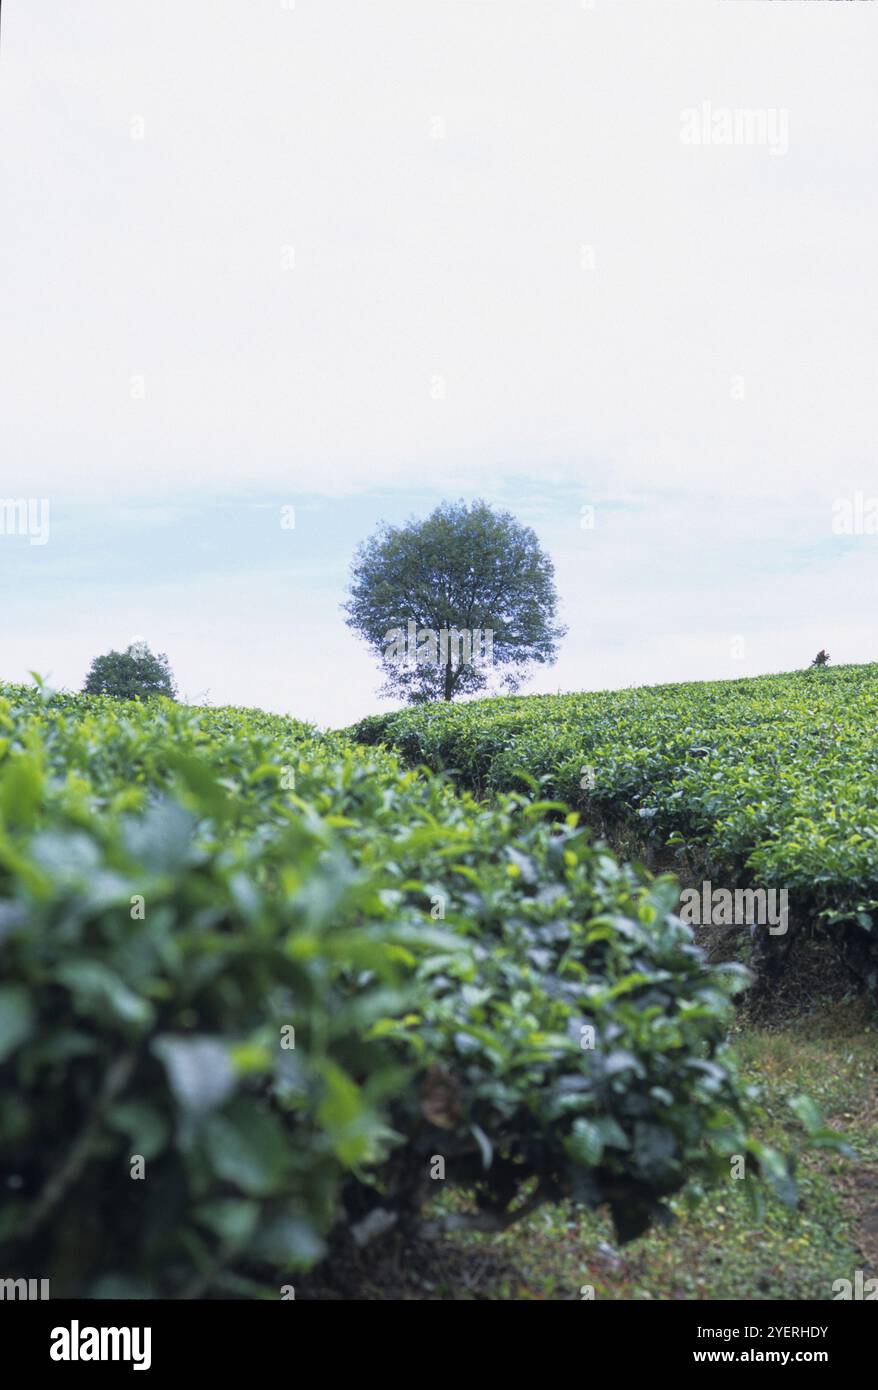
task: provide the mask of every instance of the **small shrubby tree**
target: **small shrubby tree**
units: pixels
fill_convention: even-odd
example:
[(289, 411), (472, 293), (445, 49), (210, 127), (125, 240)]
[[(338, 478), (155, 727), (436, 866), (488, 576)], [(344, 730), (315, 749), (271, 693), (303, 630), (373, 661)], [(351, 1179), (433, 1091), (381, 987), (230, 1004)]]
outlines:
[(427, 518), (398, 526), (383, 525), (358, 550), (353, 563), (349, 598), (345, 606), (347, 624), (361, 634), (381, 661), (386, 678), (382, 693), (415, 703), (454, 697), (486, 689), (493, 681), (510, 691), (518, 688), (531, 665), (552, 663), (557, 656), (557, 642), (566, 630), (556, 622), (557, 599), (552, 561), (543, 551), (533, 530), (503, 511), (495, 511), (483, 501), (440, 504)]
[(811, 661), (811, 666), (824, 667), (828, 664), (830, 657), (829, 653), (824, 650), (826, 649), (821, 649)]
[(152, 654), (144, 642), (131, 643), (123, 653), (113, 650), (94, 659), (83, 687), (84, 694), (111, 696), (117, 699), (146, 699), (157, 694), (175, 700), (177, 691), (166, 654)]

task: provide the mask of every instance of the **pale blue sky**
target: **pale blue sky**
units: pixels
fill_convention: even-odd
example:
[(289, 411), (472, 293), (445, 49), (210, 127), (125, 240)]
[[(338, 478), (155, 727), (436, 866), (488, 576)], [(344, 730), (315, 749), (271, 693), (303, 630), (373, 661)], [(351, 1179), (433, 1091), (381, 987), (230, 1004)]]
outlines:
[[(876, 659), (876, 537), (832, 535), (832, 502), (857, 490), (876, 497), (877, 186), (876, 6), (713, 4), (708, 1), (508, 0), (297, 0), (297, 4), (84, 0), (73, 16), (47, 0), (6, 0), (0, 49), (0, 498), (49, 498), (50, 543), (0, 535), (1, 679), (24, 680), (31, 668), (75, 689), (94, 654), (140, 636), (169, 655), (182, 691), (340, 725), (378, 707), (376, 666), (339, 613), (352, 552), (379, 521), (426, 514), (442, 497), (486, 497), (532, 525), (555, 560), (567, 635), (559, 662), (530, 688), (552, 690), (729, 676), (804, 665), (821, 645), (838, 661)], [(703, 103), (788, 111), (789, 149), (692, 147), (680, 142), (681, 110)], [(296, 530), (280, 529), (281, 506), (296, 506)], [(595, 506), (595, 530), (580, 529), (581, 506)]]

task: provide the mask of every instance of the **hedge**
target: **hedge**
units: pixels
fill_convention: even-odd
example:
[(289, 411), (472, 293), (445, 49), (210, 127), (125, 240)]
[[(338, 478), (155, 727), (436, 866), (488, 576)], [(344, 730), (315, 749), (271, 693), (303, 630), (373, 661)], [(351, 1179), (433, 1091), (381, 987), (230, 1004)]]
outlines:
[[(736, 1154), (784, 1200), (793, 1200), (793, 1163), (752, 1136), (753, 1096), (739, 1085), (725, 1049), (731, 997), (741, 972), (711, 970), (673, 910), (676, 885), (622, 865), (592, 842), (573, 814), (547, 820), (545, 804), (513, 794), (486, 808), (434, 777), (403, 769), (394, 757), (259, 711), (191, 710), (160, 700), (142, 707), (7, 687), (0, 708), (0, 1177), (6, 1196), (0, 1218), (3, 1268), (50, 1279), (53, 1296), (281, 1296), (279, 1290), (347, 1241), (438, 1232), (453, 1225), (501, 1226), (541, 1200), (561, 1198), (609, 1206), (623, 1240), (665, 1216), (673, 1193), (726, 1179)], [(474, 1209), (438, 1218), (429, 1210), (438, 1160)], [(805, 1113), (814, 1142), (832, 1142), (813, 1113)]]

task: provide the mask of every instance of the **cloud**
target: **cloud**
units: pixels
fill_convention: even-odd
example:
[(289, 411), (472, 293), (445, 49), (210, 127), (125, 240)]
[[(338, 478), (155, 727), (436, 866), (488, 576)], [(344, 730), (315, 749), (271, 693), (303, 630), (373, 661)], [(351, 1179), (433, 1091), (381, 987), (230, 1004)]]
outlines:
[[(772, 631), (752, 660), (794, 659), (812, 626), (844, 623), (851, 652), (873, 655), (871, 552), (827, 545), (831, 500), (860, 488), (875, 494), (877, 279), (869, 273), (878, 227), (872, 73), (862, 56), (874, 39), (874, 7), (704, 5), (446, 4), (348, 0), (248, 7), (211, 0), (120, 5), (94, 0), (66, 27), (46, 0), (5, 12), (0, 117), (17, 136), (0, 147), (0, 249), (6, 273), (0, 404), (4, 426), (1, 495), (50, 497), (57, 528), (43, 556), (0, 545), (0, 587), (19, 602), (6, 658), (17, 670), (52, 659), (68, 680), (131, 612), (159, 647), (176, 643), (186, 682), (313, 715), (325, 709), (334, 680), (339, 708), (373, 699), (371, 668), (337, 615), (352, 547), (384, 513), (399, 518), (444, 496), (486, 496), (531, 521), (552, 552), (574, 633), (555, 675), (614, 681), (725, 662), (726, 630)], [(789, 112), (789, 150), (684, 145), (679, 113), (703, 103)], [(284, 549), (271, 516), (283, 504), (297, 507), (296, 550)], [(596, 506), (595, 533), (580, 532), (581, 506)], [(205, 642), (198, 622), (228, 612)], [(286, 629), (271, 588), (288, 595)], [(322, 668), (309, 654), (314, 643), (333, 655)]]

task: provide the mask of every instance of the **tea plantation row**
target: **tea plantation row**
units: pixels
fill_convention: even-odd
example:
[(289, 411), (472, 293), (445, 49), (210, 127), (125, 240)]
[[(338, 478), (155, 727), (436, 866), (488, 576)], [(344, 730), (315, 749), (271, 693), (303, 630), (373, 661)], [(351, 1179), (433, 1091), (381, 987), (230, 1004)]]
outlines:
[(359, 741), (390, 744), (409, 762), (452, 772), (459, 784), (481, 792), (528, 788), (578, 807), (589, 823), (633, 827), (651, 843), (702, 847), (728, 886), (747, 883), (788, 889), (798, 924), (828, 923), (846, 959), (875, 993), (878, 981), (878, 665), (862, 665), (729, 681), (684, 684), (601, 693), (480, 700), (460, 706), (432, 705), (366, 719), (353, 730)]
[[(737, 1082), (723, 1047), (736, 971), (711, 971), (674, 914), (674, 884), (650, 880), (593, 847), (573, 815), (554, 821), (525, 796), (500, 796), (486, 808), (438, 779), (401, 768), (393, 755), (256, 711), (187, 709), (162, 700), (145, 706), (5, 686), (0, 689), (0, 1243), (3, 1269), (51, 1279), (52, 1296), (277, 1296), (299, 1271), (377, 1234), (403, 1239), (420, 1229), (424, 1202), (442, 1179), (475, 1195), (474, 1221), (490, 1228), (538, 1201), (568, 1195), (588, 1204), (608, 1203), (622, 1238), (638, 1234), (681, 1187), (728, 1179), (733, 1154), (790, 1200), (791, 1163), (749, 1135), (754, 1100)], [(832, 1142), (806, 1100), (800, 1116), (814, 1143)]]

